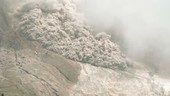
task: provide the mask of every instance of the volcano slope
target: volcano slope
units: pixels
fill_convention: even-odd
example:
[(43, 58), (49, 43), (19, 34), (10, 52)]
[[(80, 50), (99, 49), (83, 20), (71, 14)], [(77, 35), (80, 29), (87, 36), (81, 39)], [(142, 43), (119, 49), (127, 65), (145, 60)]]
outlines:
[(19, 3), (17, 8), (13, 6), (15, 10), (10, 11), (10, 15), (4, 8), (4, 4), (1, 6), (0, 23), (1, 21), (0, 32), (0, 94), (7, 96), (164, 96), (164, 92), (163, 88), (150, 77), (147, 74), (147, 68), (142, 65), (138, 65), (132, 62), (128, 62), (127, 58), (120, 50), (118, 45), (109, 40), (110, 36), (103, 32), (94, 36), (90, 27), (85, 24), (81, 17), (76, 11), (75, 0), (55, 0), (57, 1), (50, 0), (48, 1), (34, 0), (31, 1)]

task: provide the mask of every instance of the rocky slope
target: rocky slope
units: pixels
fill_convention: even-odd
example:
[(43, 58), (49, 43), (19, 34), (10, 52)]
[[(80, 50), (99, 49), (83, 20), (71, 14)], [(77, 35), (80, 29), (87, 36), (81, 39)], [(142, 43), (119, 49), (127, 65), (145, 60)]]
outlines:
[[(139, 74), (135, 73), (130, 73), (126, 71), (118, 71), (100, 67), (96, 67), (89, 64), (83, 64), (74, 62), (67, 59), (54, 53), (44, 49), (37, 48), (37, 50), (29, 49), (24, 49), (17, 51), (11, 49), (1, 48), (0, 53), (1, 57), (0, 62), (1, 66), (0, 67), (1, 70), (0, 75), (0, 93), (6, 96), (164, 96), (163, 88), (149, 76), (147, 75), (146, 71), (140, 72)], [(144, 76), (140, 76), (143, 72)]]
[[(143, 72), (138, 70), (140, 73), (141, 74), (126, 72), (118, 71), (114, 71), (109, 69), (101, 68), (92, 66), (88, 64), (84, 64), (86, 65), (81, 65), (82, 68), (78, 83), (72, 87), (71, 96), (164, 96), (164, 90), (161, 85), (153, 79), (144, 71)], [(142, 74), (146, 74), (144, 75), (142, 77)]]
[[(74, 84), (78, 81), (78, 77), (80, 73), (81, 67), (75, 62), (69, 60), (65, 58), (47, 50), (37, 46), (39, 44), (32, 42), (25, 42), (23, 38), (22, 42), (21, 43), (12, 38), (9, 38), (8, 40), (1, 40), (0, 55), (0, 94), (4, 94), (6, 96), (69, 96), (69, 90), (73, 84)], [(15, 49), (14, 45), (16, 46), (21, 45), (19, 49)], [(16, 42), (19, 45), (15, 45)], [(14, 41), (9, 40), (11, 39)]]

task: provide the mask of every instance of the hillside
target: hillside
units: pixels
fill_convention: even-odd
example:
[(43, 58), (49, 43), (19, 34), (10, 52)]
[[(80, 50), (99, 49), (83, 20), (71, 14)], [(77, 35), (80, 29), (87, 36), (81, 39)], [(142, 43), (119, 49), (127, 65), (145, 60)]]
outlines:
[(118, 45), (110, 40), (110, 35), (103, 32), (93, 35), (93, 31), (83, 20), (79, 13), (77, 13), (74, 0), (38, 1), (35, 0), (22, 3), (18, 3), (17, 7), (12, 5), (12, 9), (9, 8), (10, 11), (5, 10), (4, 4), (9, 4), (7, 3), (1, 3), (0, 18), (0, 38), (0, 94), (6, 96), (165, 96), (163, 87), (148, 74), (149, 69), (148, 66), (143, 65), (127, 58), (120, 49)]

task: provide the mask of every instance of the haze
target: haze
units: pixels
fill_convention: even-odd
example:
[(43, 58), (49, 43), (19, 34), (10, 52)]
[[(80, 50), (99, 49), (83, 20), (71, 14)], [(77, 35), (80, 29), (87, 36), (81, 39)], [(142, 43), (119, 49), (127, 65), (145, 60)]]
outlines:
[(170, 9), (169, 4), (170, 6), (170, 1), (168, 0), (81, 0), (78, 4), (79, 8), (79, 11), (84, 14), (87, 21), (90, 24), (98, 31), (105, 31), (112, 34), (116, 37), (114, 38), (118, 38), (121, 39), (116, 41), (122, 41), (120, 45), (122, 45), (124, 51), (125, 50), (126, 54), (131, 57), (135, 59), (143, 62), (152, 66), (153, 68), (154, 69), (160, 73), (165, 75), (170, 73), (169, 69), (170, 65), (170, 38), (169, 40), (170, 32)]

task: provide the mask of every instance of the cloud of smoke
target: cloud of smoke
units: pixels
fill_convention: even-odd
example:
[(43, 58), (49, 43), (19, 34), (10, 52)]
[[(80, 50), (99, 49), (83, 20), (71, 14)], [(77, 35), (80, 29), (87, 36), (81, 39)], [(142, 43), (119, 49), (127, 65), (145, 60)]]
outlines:
[(170, 32), (170, 18), (169, 20), (170, 14), (170, 6), (169, 8), (170, 1), (168, 0), (81, 0), (78, 5), (79, 7), (79, 11), (83, 13), (87, 19), (87, 22), (93, 26), (98, 31), (108, 31), (112, 34), (116, 35), (117, 36), (113, 38), (120, 38), (123, 42), (124, 50), (126, 50), (126, 54), (138, 60), (139, 60), (159, 69), (159, 72), (164, 71), (166, 72), (164, 73), (170, 73), (168, 68), (170, 67), (170, 38), (169, 40)]

